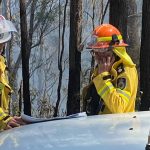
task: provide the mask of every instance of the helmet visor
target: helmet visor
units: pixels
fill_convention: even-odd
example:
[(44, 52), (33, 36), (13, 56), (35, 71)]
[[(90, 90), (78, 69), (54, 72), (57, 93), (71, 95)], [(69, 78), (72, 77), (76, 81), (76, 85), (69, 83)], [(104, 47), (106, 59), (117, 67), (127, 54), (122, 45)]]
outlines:
[[(96, 36), (92, 36), (90, 41), (91, 42), (87, 43), (87, 49), (103, 49), (104, 49), (104, 52), (106, 47), (107, 49), (110, 45), (109, 46), (110, 41), (98, 41), (98, 37)], [(103, 50), (102, 50), (102, 51), (103, 51)]]
[(88, 47), (92, 47), (91, 46), (96, 44), (97, 42), (97, 36), (91, 36), (91, 38), (89, 42), (87, 43)]
[(12, 32), (17, 32), (17, 31), (14, 25), (11, 21), (7, 20), (0, 20), (0, 35), (1, 33)]
[[(100, 41), (98, 37), (97, 39), (97, 36), (93, 36), (92, 35), (91, 40), (88, 44), (87, 42), (87, 49), (104, 49), (105, 52), (105, 48), (116, 47), (125, 47), (129, 45), (125, 43), (124, 42), (121, 38), (121, 41), (120, 39), (118, 43), (113, 43), (115, 44), (111, 45), (111, 41)], [(108, 38), (107, 36), (106, 38)]]
[(5, 33), (1, 33), (0, 36), (0, 43), (4, 43), (10, 40), (11, 38), (11, 33), (9, 32)]

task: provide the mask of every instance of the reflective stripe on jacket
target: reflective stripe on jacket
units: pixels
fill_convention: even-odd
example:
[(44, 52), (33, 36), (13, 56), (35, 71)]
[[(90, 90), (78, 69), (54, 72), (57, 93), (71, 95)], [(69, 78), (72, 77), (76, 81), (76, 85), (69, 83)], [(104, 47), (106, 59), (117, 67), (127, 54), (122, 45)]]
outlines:
[(104, 72), (98, 75), (95, 74), (94, 76), (96, 76), (93, 80), (94, 83), (96, 88), (97, 92), (103, 100), (105, 104), (105, 109), (99, 114), (114, 113), (135, 112), (135, 102), (137, 90), (138, 82), (138, 77), (137, 72), (135, 66), (130, 66), (126, 64), (125, 65), (121, 59), (120, 60), (114, 63), (110, 72)]

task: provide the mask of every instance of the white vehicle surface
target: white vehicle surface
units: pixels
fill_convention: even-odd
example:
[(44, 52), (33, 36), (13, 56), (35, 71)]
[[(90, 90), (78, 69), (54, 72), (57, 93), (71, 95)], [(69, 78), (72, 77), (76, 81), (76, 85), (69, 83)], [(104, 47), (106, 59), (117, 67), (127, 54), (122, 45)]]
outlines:
[(149, 110), (144, 112), (139, 112), (122, 114), (100, 115), (88, 117), (83, 117), (71, 119), (51, 121), (31, 124), (16, 128), (1, 132), (0, 135), (0, 150), (60, 150), (145, 150), (145, 147), (148, 141), (148, 138), (150, 126), (150, 114)]

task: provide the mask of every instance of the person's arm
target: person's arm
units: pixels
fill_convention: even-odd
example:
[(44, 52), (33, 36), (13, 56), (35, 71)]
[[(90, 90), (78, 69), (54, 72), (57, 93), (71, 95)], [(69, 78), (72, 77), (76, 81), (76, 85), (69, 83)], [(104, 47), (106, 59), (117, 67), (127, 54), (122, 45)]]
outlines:
[(12, 119), (12, 117), (5, 113), (4, 112), (2, 108), (0, 108), (0, 130), (4, 130), (7, 126), (8, 122)]
[(112, 113), (120, 113), (124, 112), (124, 111), (130, 100), (131, 96), (131, 84), (133, 84), (129, 75), (127, 74), (129, 73), (124, 72), (121, 76), (117, 78), (118, 85), (117, 87), (112, 84), (111, 77), (109, 72), (103, 72), (93, 79), (93, 81), (97, 90), (98, 93), (104, 101), (106, 105)]
[(5, 113), (4, 112), (2, 108), (0, 108), (0, 131), (3, 130), (5, 130), (20, 126), (21, 125), (25, 125), (26, 124), (22, 119), (21, 117), (16, 116), (12, 117)]

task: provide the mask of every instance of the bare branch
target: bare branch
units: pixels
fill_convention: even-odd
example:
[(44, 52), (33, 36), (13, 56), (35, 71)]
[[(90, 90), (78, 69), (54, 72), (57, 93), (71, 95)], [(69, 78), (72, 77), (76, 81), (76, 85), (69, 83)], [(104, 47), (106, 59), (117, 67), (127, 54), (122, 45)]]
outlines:
[(101, 25), (103, 23), (104, 19), (105, 16), (110, 2), (110, 0), (108, 0), (104, 11), (103, 14), (101, 21)]

